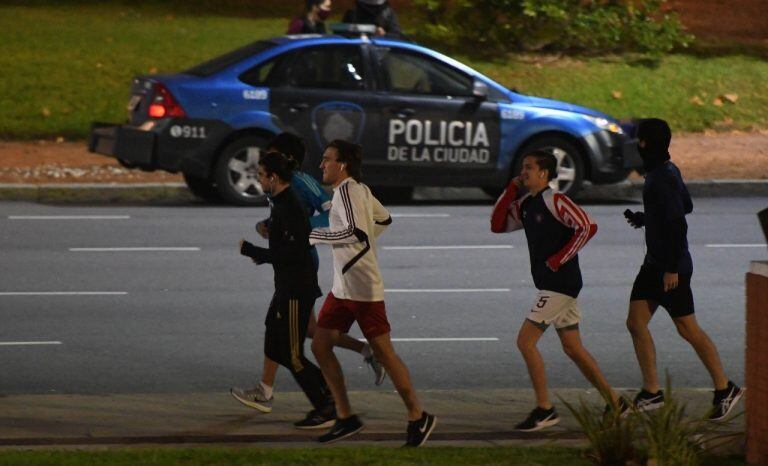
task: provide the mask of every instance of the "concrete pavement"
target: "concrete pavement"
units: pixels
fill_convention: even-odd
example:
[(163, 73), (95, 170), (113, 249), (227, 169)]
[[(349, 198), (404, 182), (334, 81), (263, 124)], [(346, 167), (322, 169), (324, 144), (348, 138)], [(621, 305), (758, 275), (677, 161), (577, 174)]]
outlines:
[[(302, 418), (310, 406), (301, 392), (276, 392), (273, 413), (264, 414), (240, 404), (226, 392), (212, 393), (102, 395), (13, 395), (0, 397), (0, 447), (126, 445), (201, 444), (316, 445), (313, 440), (324, 431), (301, 431), (292, 428), (292, 422)], [(559, 398), (576, 404), (581, 398), (599, 409), (604, 405), (594, 390), (553, 389), (553, 399), (562, 418), (560, 425), (543, 431), (528, 433), (514, 432), (513, 426), (524, 418), (534, 405), (532, 390), (514, 389), (491, 390), (420, 390), (420, 396), (426, 409), (438, 415), (438, 424), (431, 438), (432, 442), (443, 444), (553, 443), (560, 445), (584, 445), (585, 440), (574, 418)], [(350, 393), (353, 407), (366, 423), (366, 429), (348, 442), (402, 444), (405, 433), (405, 411), (397, 393), (389, 389), (378, 391), (359, 391)], [(680, 389), (675, 391), (677, 397), (685, 402), (691, 417), (702, 417), (711, 403), (711, 392), (699, 389)], [(744, 422), (742, 415), (723, 425), (723, 431), (744, 432)], [(744, 410), (741, 403), (734, 412)]]

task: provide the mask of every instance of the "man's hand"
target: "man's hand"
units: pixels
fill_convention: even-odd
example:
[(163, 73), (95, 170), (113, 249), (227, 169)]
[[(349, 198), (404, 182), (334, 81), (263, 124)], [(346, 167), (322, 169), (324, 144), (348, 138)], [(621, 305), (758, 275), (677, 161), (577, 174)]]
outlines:
[(557, 264), (553, 261), (550, 259), (549, 259), (545, 261), (547, 268), (554, 272), (557, 272), (559, 268), (558, 264)]
[(520, 175), (516, 176), (510, 181), (510, 184), (514, 184), (518, 189), (523, 187), (522, 176)]
[(643, 227), (645, 223), (645, 216), (644, 212), (640, 211), (636, 212), (632, 212), (630, 209), (626, 209), (623, 214), (627, 220), (628, 224), (632, 226), (637, 229)]
[(255, 229), (256, 227), (256, 231), (263, 239), (268, 239), (269, 235), (268, 228), (266, 220), (264, 220), (257, 223)]
[(664, 292), (668, 292), (678, 287), (678, 277), (679, 279), (678, 273), (665, 272), (663, 278)]

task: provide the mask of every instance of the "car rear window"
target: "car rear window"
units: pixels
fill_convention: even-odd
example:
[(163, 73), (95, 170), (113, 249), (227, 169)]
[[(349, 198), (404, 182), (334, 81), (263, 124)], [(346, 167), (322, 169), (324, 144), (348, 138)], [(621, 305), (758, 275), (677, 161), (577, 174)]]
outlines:
[(273, 42), (269, 41), (259, 41), (244, 46), (202, 63), (195, 66), (185, 71), (183, 73), (203, 77), (212, 75), (223, 70), (231, 65), (254, 55), (265, 51), (277, 45)]

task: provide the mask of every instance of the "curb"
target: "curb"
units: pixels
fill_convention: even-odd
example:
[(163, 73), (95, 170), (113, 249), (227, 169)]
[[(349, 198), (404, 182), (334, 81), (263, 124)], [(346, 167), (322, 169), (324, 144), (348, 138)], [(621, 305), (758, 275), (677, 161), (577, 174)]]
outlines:
[[(146, 202), (176, 203), (203, 202), (194, 196), (183, 183), (158, 183), (124, 184), (84, 183), (80, 184), (0, 184), (0, 201), (21, 201), (45, 203), (107, 203)], [(768, 197), (768, 180), (694, 180), (686, 183), (692, 197)], [(609, 185), (588, 185), (578, 194), (577, 198), (590, 200), (631, 199), (642, 196), (643, 180), (633, 180)], [(479, 201), (492, 199), (477, 188), (418, 188), (414, 200), (425, 201), (473, 200)]]

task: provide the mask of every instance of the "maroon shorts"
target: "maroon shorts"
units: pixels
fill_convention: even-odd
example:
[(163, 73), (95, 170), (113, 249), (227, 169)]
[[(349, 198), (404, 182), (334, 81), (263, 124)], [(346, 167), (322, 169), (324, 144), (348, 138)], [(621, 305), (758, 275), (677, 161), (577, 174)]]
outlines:
[(379, 336), (390, 332), (391, 328), (386, 315), (384, 301), (365, 302), (336, 298), (333, 294), (329, 293), (319, 313), (317, 323), (318, 327), (348, 333), (352, 325), (356, 320), (366, 339), (370, 341)]

